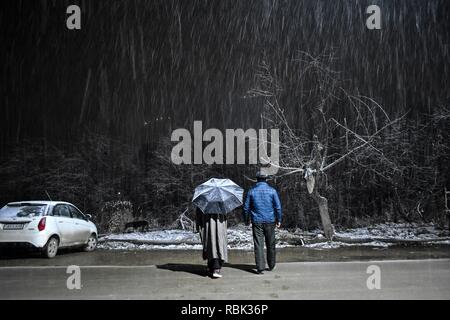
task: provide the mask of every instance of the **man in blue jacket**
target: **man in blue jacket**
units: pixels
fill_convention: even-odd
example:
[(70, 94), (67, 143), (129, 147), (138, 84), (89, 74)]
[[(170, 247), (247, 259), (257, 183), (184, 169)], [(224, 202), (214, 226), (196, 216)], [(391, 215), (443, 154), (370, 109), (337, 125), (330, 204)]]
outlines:
[(254, 246), (255, 257), (257, 273), (262, 274), (265, 269), (264, 248), (264, 242), (267, 249), (267, 256), (268, 270), (271, 271), (275, 268), (276, 261), (275, 242), (275, 227), (279, 228), (281, 226), (282, 214), (282, 210), (280, 200), (277, 191), (266, 182), (268, 176), (261, 171), (257, 173), (257, 183), (249, 191), (245, 201), (243, 214), (245, 223), (248, 223), (250, 218), (252, 223)]

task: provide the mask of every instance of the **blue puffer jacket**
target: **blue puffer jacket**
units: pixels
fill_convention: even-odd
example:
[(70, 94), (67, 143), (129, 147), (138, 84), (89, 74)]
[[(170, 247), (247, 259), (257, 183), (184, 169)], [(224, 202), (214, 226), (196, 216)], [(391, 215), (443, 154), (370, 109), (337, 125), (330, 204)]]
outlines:
[(247, 221), (250, 214), (252, 223), (268, 223), (281, 222), (282, 218), (282, 212), (281, 203), (277, 191), (265, 182), (258, 182), (254, 187), (249, 190), (245, 201), (243, 214), (244, 216), (244, 221)]

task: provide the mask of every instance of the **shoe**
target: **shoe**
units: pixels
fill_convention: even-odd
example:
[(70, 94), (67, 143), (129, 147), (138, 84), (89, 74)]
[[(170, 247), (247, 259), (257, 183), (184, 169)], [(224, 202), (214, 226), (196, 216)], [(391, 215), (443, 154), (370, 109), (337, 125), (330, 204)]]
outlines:
[(264, 273), (263, 270), (256, 270), (256, 274), (261, 275), (265, 274)]
[(218, 269), (214, 270), (214, 271), (212, 275), (213, 278), (222, 278), (222, 274), (221, 276), (220, 271), (221, 270)]
[(276, 266), (274, 266), (272, 267), (267, 269), (267, 271), (274, 271), (276, 268)]

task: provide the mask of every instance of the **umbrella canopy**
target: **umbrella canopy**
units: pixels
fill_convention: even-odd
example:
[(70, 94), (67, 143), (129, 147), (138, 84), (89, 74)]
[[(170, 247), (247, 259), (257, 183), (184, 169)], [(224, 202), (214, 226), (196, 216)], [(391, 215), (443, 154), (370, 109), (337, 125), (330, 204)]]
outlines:
[(192, 202), (206, 214), (225, 214), (230, 212), (243, 204), (243, 194), (244, 190), (230, 179), (217, 179), (213, 178), (200, 185), (196, 188)]

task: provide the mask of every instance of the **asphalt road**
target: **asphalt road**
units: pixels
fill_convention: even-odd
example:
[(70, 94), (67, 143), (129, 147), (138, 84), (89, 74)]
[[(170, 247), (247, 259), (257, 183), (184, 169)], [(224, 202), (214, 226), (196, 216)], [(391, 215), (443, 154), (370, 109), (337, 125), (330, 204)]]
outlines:
[[(54, 259), (45, 259), (37, 252), (20, 251), (16, 249), (6, 250), (0, 250), (0, 267), (13, 266), (67, 266), (71, 265), (90, 266), (104, 265), (117, 266), (139, 266), (158, 265), (170, 263), (177, 264), (183, 263), (192, 264), (203, 264), (200, 250), (144, 250), (126, 251), (98, 250), (90, 253), (80, 252), (80, 250), (60, 250)], [(417, 260), (440, 259), (450, 259), (450, 245), (429, 245), (427, 246), (392, 246), (388, 248), (384, 248), (357, 246), (319, 250), (301, 247), (277, 249), (277, 262), (332, 262), (355, 261), (390, 260)], [(232, 264), (254, 264), (253, 250), (229, 250), (229, 259)]]
[[(206, 277), (203, 264), (191, 263), (168, 263), (156, 265), (126, 266), (108, 265), (80, 266), (80, 279), (81, 289), (68, 290), (67, 285), (68, 278), (72, 275), (67, 273), (67, 266), (0, 266), (0, 299), (187, 299), (225, 299), (230, 300), (253, 299), (421, 299), (450, 299), (450, 259), (437, 259), (435, 260), (410, 260), (347, 262), (301, 262), (279, 263), (275, 271), (259, 275), (253, 273), (251, 264), (229, 264), (223, 270), (224, 278), (216, 280)], [(367, 273), (368, 267), (376, 265), (380, 271), (380, 289), (368, 290), (367, 281), (372, 274)], [(68, 281), (73, 285), (77, 281)]]

